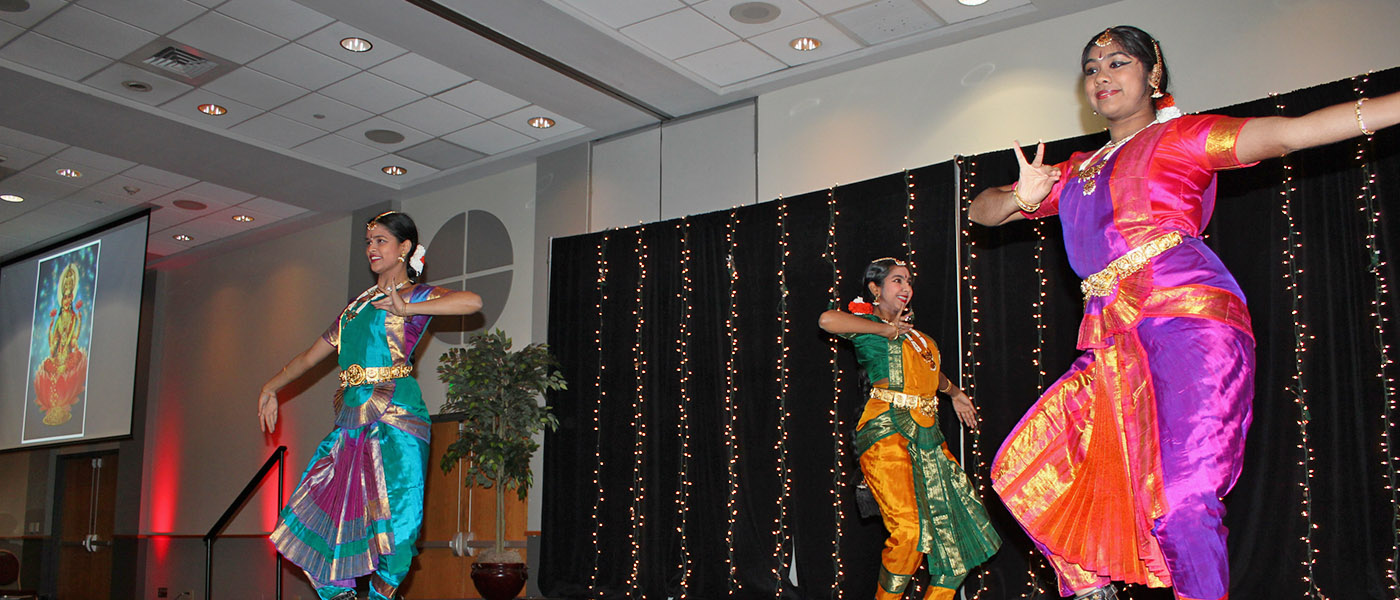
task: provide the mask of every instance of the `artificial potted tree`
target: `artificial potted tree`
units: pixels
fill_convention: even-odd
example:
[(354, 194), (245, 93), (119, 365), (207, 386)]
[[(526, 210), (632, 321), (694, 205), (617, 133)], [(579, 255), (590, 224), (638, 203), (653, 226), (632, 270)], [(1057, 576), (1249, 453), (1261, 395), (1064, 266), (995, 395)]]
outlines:
[(495, 542), (491, 550), (483, 551), (473, 564), (471, 577), (478, 591), (488, 600), (504, 600), (516, 596), (525, 583), (527, 572), (520, 553), (504, 548), (504, 500), (506, 490), (513, 487), (522, 501), (534, 482), (529, 460), (540, 445), (532, 439), (540, 430), (557, 428), (557, 418), (539, 402), (539, 396), (549, 390), (564, 389), (565, 383), (557, 363), (544, 344), (531, 344), (517, 351), (511, 351), (512, 341), (499, 328), (491, 333), (474, 335), (465, 347), (452, 348), (442, 355), (438, 369), (439, 377), (447, 386), (447, 398), (441, 412), (455, 415), (462, 419), (458, 437), (446, 450), (440, 465), (446, 474), (461, 461), (468, 485), (496, 489)]

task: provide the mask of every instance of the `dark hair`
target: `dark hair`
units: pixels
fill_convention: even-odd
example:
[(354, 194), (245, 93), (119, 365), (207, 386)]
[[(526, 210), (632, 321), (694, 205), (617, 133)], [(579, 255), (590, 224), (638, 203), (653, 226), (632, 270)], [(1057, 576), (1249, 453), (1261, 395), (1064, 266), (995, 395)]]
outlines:
[(1162, 94), (1167, 94), (1169, 86), (1169, 73), (1164, 58), (1159, 56), (1160, 44), (1148, 33), (1136, 27), (1128, 25), (1118, 25), (1096, 33), (1085, 46), (1081, 54), (1081, 66), (1088, 60), (1090, 51), (1098, 46), (1098, 42), (1106, 33), (1128, 54), (1144, 64), (1144, 74), (1150, 74), (1153, 67), (1161, 57), (1161, 75), (1158, 88)]
[(884, 282), (890, 270), (896, 266), (902, 266), (910, 270), (910, 275), (912, 279), (913, 273), (912, 268), (906, 261), (890, 257), (874, 259), (866, 268), (862, 284), (862, 295), (869, 293), (869, 286), (872, 282), (879, 287), (883, 287)]
[(401, 212), (395, 211), (388, 211), (368, 220), (366, 224), (366, 229), (377, 224), (385, 228), (400, 242), (407, 240), (411, 242), (408, 256), (404, 257), (409, 277), (415, 279), (420, 275), (413, 267), (407, 264), (408, 260), (417, 250), (419, 243), (418, 232), (415, 224), (411, 217)]

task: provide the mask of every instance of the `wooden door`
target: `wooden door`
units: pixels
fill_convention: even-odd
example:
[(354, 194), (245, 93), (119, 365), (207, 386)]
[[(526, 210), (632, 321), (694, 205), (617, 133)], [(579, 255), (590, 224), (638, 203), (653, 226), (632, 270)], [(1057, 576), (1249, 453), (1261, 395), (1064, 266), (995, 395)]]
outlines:
[(61, 482), (58, 528), (60, 550), (57, 600), (82, 600), (110, 598), (112, 580), (117, 454), (113, 452), (96, 455), (84, 455), (61, 458), (59, 467)]

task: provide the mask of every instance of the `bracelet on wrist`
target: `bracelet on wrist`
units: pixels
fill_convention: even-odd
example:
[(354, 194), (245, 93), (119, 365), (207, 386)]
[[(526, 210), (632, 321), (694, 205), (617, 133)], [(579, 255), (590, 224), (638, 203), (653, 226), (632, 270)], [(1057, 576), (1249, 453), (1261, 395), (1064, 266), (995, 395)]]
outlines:
[(1019, 181), (1013, 184), (1011, 192), (1014, 200), (1020, 210), (1027, 213), (1033, 213), (1037, 211), (1040, 206), (1039, 202), (1032, 204), (1027, 202), (1020, 196), (1018, 191)]

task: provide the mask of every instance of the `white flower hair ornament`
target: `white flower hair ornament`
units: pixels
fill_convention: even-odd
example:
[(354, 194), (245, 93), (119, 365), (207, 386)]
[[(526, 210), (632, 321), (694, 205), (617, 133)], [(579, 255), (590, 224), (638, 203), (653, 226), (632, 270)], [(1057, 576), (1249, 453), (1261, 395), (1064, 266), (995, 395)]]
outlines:
[(426, 245), (420, 243), (407, 263), (416, 272), (422, 274), (424, 267), (424, 260), (426, 253)]

